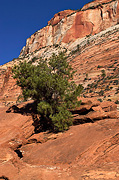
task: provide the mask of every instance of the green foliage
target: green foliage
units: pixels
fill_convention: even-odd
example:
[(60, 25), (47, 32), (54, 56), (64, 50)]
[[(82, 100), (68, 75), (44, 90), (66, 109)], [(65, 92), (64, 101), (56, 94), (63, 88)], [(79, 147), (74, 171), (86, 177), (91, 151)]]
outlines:
[(102, 89), (99, 93), (100, 96), (103, 96), (104, 95), (104, 91)]
[(14, 66), (13, 71), (14, 76), (17, 80), (17, 85), (21, 86), (23, 96), (26, 101), (29, 98), (34, 99), (37, 105), (37, 110), (38, 112), (41, 116), (45, 123), (53, 129), (51, 130), (58, 131), (62, 131), (67, 130), (72, 123), (72, 119), (71, 114), (69, 110), (76, 107), (80, 105), (80, 102), (77, 101), (77, 97), (79, 96), (83, 89), (82, 85), (79, 84), (78, 86), (74, 83), (73, 78), (74, 73), (75, 73), (72, 68), (67, 61), (67, 57), (62, 52), (57, 55), (53, 54), (49, 61), (43, 60), (41, 57), (37, 66), (33, 65), (32, 62), (21, 62), (18, 66)]
[(114, 103), (119, 104), (119, 100), (115, 100), (117, 101)]
[(53, 44), (53, 45), (56, 49), (59, 45), (60, 44)]
[(110, 68), (114, 67), (114, 63), (113, 65), (110, 65), (109, 68)]
[(13, 61), (17, 58), (13, 58), (12, 61)]
[(32, 62), (35, 62), (38, 58), (37, 57), (33, 57), (32, 60)]
[(118, 80), (114, 80), (114, 84), (113, 82), (114, 85), (118, 85), (119, 80), (118, 82)]
[(97, 99), (98, 101), (103, 102), (103, 100), (101, 99)]
[(86, 76), (84, 80), (84, 81), (88, 79), (88, 74), (86, 72)]
[(37, 110), (40, 114), (44, 114), (44, 116), (49, 115), (47, 114), (52, 114), (53, 112), (52, 108), (50, 104), (44, 101), (45, 102), (41, 101), (42, 102), (38, 103)]
[(61, 131), (68, 130), (68, 127), (72, 125), (72, 119), (71, 112), (70, 112), (62, 107), (59, 107), (58, 112), (52, 116), (51, 114), (50, 118), (51, 118), (54, 125), (54, 130), (57, 131)]
[(97, 68), (102, 68), (103, 66), (98, 65)]
[(113, 101), (110, 99), (106, 100), (109, 101)]
[(102, 74), (100, 75), (104, 78), (106, 75), (105, 70), (101, 70)]

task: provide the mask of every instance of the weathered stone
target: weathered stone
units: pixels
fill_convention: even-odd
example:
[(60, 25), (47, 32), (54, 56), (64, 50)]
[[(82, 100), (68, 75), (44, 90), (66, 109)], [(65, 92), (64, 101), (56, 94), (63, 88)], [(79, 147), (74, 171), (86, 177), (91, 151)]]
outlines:
[(117, 111), (117, 105), (113, 102), (111, 102), (107, 101), (109, 102), (105, 101), (107, 102), (102, 102), (100, 105), (102, 109), (106, 112), (113, 111)]
[[(93, 109), (93, 111), (89, 111), (87, 115), (80, 115), (83, 117), (87, 117), (93, 120), (98, 114), (98, 119), (103, 113), (107, 115), (106, 119), (95, 122), (96, 123), (89, 123), (71, 127), (69, 131), (62, 133), (55, 134), (46, 132), (42, 132), (37, 134), (32, 135), (33, 131), (29, 128), (33, 126), (26, 122), (32, 122), (28, 116), (20, 114), (19, 109), (24, 108), (24, 103), (18, 106), (18, 111), (14, 112), (12, 108), (10, 113), (6, 113), (7, 108), (1, 108), (0, 115), (1, 119), (0, 120), (1, 125), (0, 130), (0, 177), (16, 180), (27, 179), (29, 180), (42, 178), (44, 180), (50, 179), (69, 180), (74, 180), (83, 179), (86, 175), (91, 178), (95, 177), (98, 178), (102, 177), (108, 178), (109, 174), (106, 175), (106, 171), (113, 173), (109, 176), (113, 178), (119, 174), (115, 171), (110, 171), (110, 168), (107, 169), (103, 168), (99, 170), (101, 172), (103, 169), (103, 176), (99, 174), (91, 173), (86, 173), (86, 170), (90, 171), (90, 166), (96, 169), (100, 164), (102, 168), (105, 162), (112, 163), (113, 169), (118, 165), (114, 162), (118, 159), (118, 153), (119, 149), (118, 145), (119, 141), (119, 134), (118, 136), (119, 128), (119, 124), (118, 119), (107, 119), (107, 118), (115, 116), (116, 111), (110, 111), (106, 112), (100, 109), (101, 107), (101, 103), (97, 102), (93, 99), (89, 98), (82, 100), (82, 106), (91, 105), (89, 110)], [(102, 103), (105, 110), (107, 109), (104, 103)], [(107, 107), (111, 106), (112, 102), (110, 105), (107, 102)], [(30, 132), (30, 138), (29, 136), (27, 132)], [(113, 157), (113, 154), (116, 155), (116, 158)]]
[(89, 35), (93, 35), (102, 31), (108, 28), (117, 24), (118, 23), (119, 15), (119, 4), (117, 0), (113, 1), (109, 0), (111, 1), (95, 1), (88, 4), (84, 6), (81, 11), (77, 12), (77, 11), (68, 10), (62, 11), (56, 14), (48, 23), (49, 25), (40, 30), (35, 33), (29, 38), (28, 38), (26, 42), (26, 46), (24, 47), (23, 48), (21, 52), (21, 56), (26, 54), (31, 53), (38, 49), (46, 46), (50, 46), (56, 44), (61, 44), (61, 46), (65, 46), (68, 47), (67, 44), (70, 43), (70, 45), (79, 38), (82, 38)]
[[(32, 117), (26, 113), (23, 104), (15, 105), (10, 108), (0, 108), (0, 179), (25, 180), (39, 179), (48, 180), (56, 180), (103, 179), (118, 179), (119, 175), (119, 122), (117, 114), (117, 105), (110, 101), (102, 102), (97, 101), (97, 99), (104, 98), (97, 95), (98, 89), (92, 89), (94, 90), (86, 95), (90, 98), (79, 98), (82, 102), (81, 106), (73, 111), (74, 119), (79, 125), (71, 127), (70, 130), (63, 133), (56, 134), (45, 132), (35, 134)], [(87, 88), (88, 83), (93, 84), (97, 78), (97, 77), (101, 75), (101, 70), (106, 68), (106, 75), (109, 76), (112, 72), (116, 78), (118, 74), (118, 68), (108, 70), (109, 67), (116, 64), (118, 65), (119, 25), (115, 25), (119, 23), (119, 4), (117, 0), (113, 1), (109, 0), (97, 0), (87, 4), (78, 12), (70, 10), (61, 12), (55, 15), (48, 23), (49, 25), (40, 30), (35, 33), (27, 40), (26, 45), (21, 52), (21, 57), (33, 52), (33, 55), (30, 54), (30, 60), (35, 56), (40, 57), (40, 56), (49, 57), (53, 52), (58, 53), (60, 44), (60, 50), (67, 48), (67, 54), (72, 54), (73, 49), (75, 53), (68, 59), (74, 70), (77, 70), (77, 75), (74, 76), (74, 79), (77, 84), (82, 83)], [(16, 83), (12, 77), (10, 65), (12, 67), (14, 63), (18, 63), (19, 59), (6, 64), (0, 68), (0, 106), (8, 105), (8, 103), (15, 104), (17, 98), (22, 91), (15, 85)], [(113, 97), (113, 101), (119, 100), (117, 86), (114, 85), (112, 88), (105, 92), (107, 101), (109, 96)], [(94, 93), (96, 94), (96, 98), (92, 98)], [(28, 58), (26, 55), (26, 61)]]
[(62, 11), (54, 15), (54, 16), (49, 22), (48, 20), (48, 25), (52, 25), (53, 26), (57, 24), (63, 19), (68, 16), (69, 16), (73, 13), (75, 13), (75, 11), (73, 10), (65, 10), (63, 11)]

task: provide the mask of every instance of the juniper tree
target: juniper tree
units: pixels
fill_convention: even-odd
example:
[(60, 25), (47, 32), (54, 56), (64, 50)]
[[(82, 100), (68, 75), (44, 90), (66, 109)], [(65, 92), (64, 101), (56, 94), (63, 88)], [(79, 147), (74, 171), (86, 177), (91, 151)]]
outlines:
[(73, 80), (74, 71), (67, 61), (67, 57), (66, 57), (65, 53), (62, 52), (57, 55), (53, 54), (51, 58), (48, 61), (41, 58), (40, 59), (37, 66), (32, 64), (31, 62), (22, 62), (18, 65), (17, 66), (15, 65), (13, 69), (13, 77), (18, 80), (17, 81), (17, 85), (21, 87), (23, 96), (26, 101), (29, 97), (31, 98), (36, 102), (37, 106), (37, 111), (41, 116), (42, 120), (51, 128), (55, 131), (63, 131), (68, 129), (71, 124), (72, 126), (72, 115), (70, 111), (70, 109), (75, 108), (75, 107), (80, 105), (80, 103), (77, 99), (77, 97), (81, 95), (80, 94), (83, 88), (82, 85), (76, 85)]

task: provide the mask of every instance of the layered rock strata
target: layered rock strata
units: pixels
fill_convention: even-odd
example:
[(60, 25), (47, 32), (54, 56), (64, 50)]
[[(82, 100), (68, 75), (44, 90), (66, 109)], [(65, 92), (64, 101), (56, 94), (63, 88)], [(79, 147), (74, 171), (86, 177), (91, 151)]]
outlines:
[[(87, 4), (79, 11), (68, 10), (62, 11), (58, 13), (49, 21), (47, 26), (33, 34), (30, 38), (27, 39), (26, 46), (21, 50), (20, 57), (0, 67), (0, 96), (1, 106), (9, 103), (12, 104), (16, 102), (17, 98), (20, 94), (21, 90), (15, 86), (15, 82), (10, 74), (10, 70), (9, 67), (13, 67), (13, 65), (25, 60), (29, 61), (30, 60), (37, 61), (39, 57), (48, 58), (54, 53), (58, 53), (60, 51), (67, 51), (67, 55), (69, 56), (69, 60), (73, 68), (77, 70), (77, 74), (74, 78), (77, 83), (82, 83), (85, 88), (96, 80), (96, 81), (100, 80), (98, 78), (101, 74), (101, 70), (105, 70), (107, 75), (111, 76), (113, 72), (115, 77), (118, 73), (118, 47), (119, 27), (118, 23), (119, 19), (119, 2), (116, 0), (112, 0), (104, 1), (98, 0)], [(116, 102), (118, 98), (118, 85), (114, 86), (111, 100)], [(86, 96), (98, 96), (98, 94), (102, 89), (96, 90), (92, 89), (92, 91), (97, 93), (90, 93), (86, 89)], [(110, 94), (110, 91), (103, 95), (106, 96), (107, 101)], [(114, 69), (109, 68), (114, 64)], [(88, 81), (83, 81), (86, 77)], [(117, 77), (114, 81), (118, 81)], [(100, 69), (97, 67), (101, 67)], [(86, 76), (87, 73), (88, 78)]]
[(21, 93), (21, 89), (16, 85), (16, 80), (14, 80), (12, 74), (11, 69), (10, 67), (6, 67), (2, 68), (1, 66), (0, 71), (0, 106), (6, 105), (4, 106), (11, 104), (9, 105), (16, 103), (18, 97)]
[(111, 0), (109, 1), (95, 1), (88, 4), (83, 7), (80, 11), (76, 11), (66, 10), (64, 12), (60, 12), (53, 17), (48, 23), (48, 26), (47, 26), (40, 30), (34, 33), (31, 37), (27, 39), (26, 44), (26, 45), (22, 50), (19, 56), (23, 56), (27, 54), (31, 53), (44, 47), (59, 44), (63, 47), (67, 47), (75, 41), (80, 38), (82, 38), (89, 35), (93, 35), (98, 33), (108, 28), (117, 24), (118, 24), (119, 20), (119, 4), (118, 0)]

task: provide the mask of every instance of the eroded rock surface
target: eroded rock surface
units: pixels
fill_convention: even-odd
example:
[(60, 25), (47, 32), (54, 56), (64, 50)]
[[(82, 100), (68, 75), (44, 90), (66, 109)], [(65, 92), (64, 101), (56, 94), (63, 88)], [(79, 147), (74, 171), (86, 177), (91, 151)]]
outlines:
[[(36, 180), (40, 179), (45, 180), (59, 180), (112, 179), (119, 179), (119, 110), (119, 106), (114, 103), (119, 100), (119, 90), (118, 86), (119, 70), (118, 46), (119, 44), (119, 1), (115, 0), (96, 0), (86, 5), (79, 11), (66, 10), (58, 13), (49, 21), (47, 26), (33, 34), (30, 38), (27, 39), (26, 45), (22, 50), (19, 58), (0, 67), (0, 152), (0, 178), (11, 180)], [(17, 99), (21, 92), (20, 88), (17, 87), (15, 81), (12, 77), (11, 71), (11, 67), (16, 64), (21, 60), (30, 60), (41, 57), (49, 58), (53, 52), (56, 53), (61, 50), (67, 50), (68, 60), (72, 66), (77, 72), (74, 79), (77, 84), (81, 82), (84, 86), (83, 96), (92, 98), (81, 98), (82, 102), (81, 106), (73, 111), (74, 121), (75, 126), (72, 126), (67, 132), (55, 134), (47, 132), (35, 133), (35, 126), (38, 122), (34, 122), (33, 116), (31, 112), (24, 113), (25, 109), (23, 104), (18, 105), (14, 105), (10, 108), (2, 106), (16, 103)], [(102, 77), (102, 70), (105, 70), (105, 77)], [(98, 102), (103, 100), (106, 102)]]
[[(43, 132), (35, 134), (33, 122), (32, 117), (29, 111), (23, 114), (23, 110), (28, 106), (26, 102), (10, 108), (0, 108), (0, 124), (1, 122), (0, 131), (0, 177), (4, 177), (8, 179), (19, 180), (26, 180), (24, 179), (32, 180), (32, 179), (36, 180), (40, 179), (47, 180), (47, 179), (54, 180), (56, 179), (61, 180), (65, 180), (94, 179), (118, 179), (119, 173), (119, 168), (118, 163), (119, 159), (118, 155), (119, 149), (119, 120), (116, 116), (108, 118), (103, 116), (102, 120), (99, 120), (100, 116), (98, 113), (98, 120), (93, 119), (94, 123), (90, 122), (85, 119), (85, 123), (80, 121), (79, 120), (79, 125), (72, 126), (69, 130), (63, 133), (54, 134), (50, 132)], [(82, 103), (80, 107), (73, 112), (74, 116), (77, 114), (83, 118), (83, 116), (87, 116), (88, 114), (97, 112), (104, 113), (115, 112), (116, 115), (117, 106), (112, 102), (105, 102), (101, 103), (95, 99), (89, 98), (82, 98)]]
[[(119, 89), (118, 85), (119, 81), (119, 60), (118, 56), (119, 34), (119, 29), (118, 20), (119, 18), (118, 1), (114, 0), (110, 1), (104, 1), (94, 1), (84, 6), (81, 11), (66, 10), (58, 13), (49, 21), (49, 25), (40, 30), (35, 33), (27, 40), (26, 45), (21, 52), (20, 57), (0, 67), (0, 106), (12, 104), (16, 103), (17, 99), (21, 92), (20, 88), (15, 85), (15, 81), (10, 73), (10, 68), (8, 67), (13, 67), (14, 64), (18, 64), (19, 61), (27, 61), (31, 60), (36, 64), (39, 58), (39, 57), (48, 58), (54, 53), (58, 53), (60, 51), (67, 51), (68, 59), (73, 68), (77, 71), (74, 79), (77, 84), (81, 83), (84, 87), (84, 97), (96, 97), (102, 101), (108, 100), (113, 101), (118, 103), (119, 95)], [(102, 79), (102, 70), (105, 70), (106, 77)]]
[(27, 39), (26, 44), (26, 45), (22, 50), (20, 56), (23, 56), (34, 51), (47, 46), (51, 46), (57, 44), (61, 44), (61, 46), (68, 47), (68, 46), (79, 38), (82, 38), (89, 35), (93, 35), (102, 31), (108, 28), (117, 24), (119, 20), (119, 4), (117, 0), (112, 0), (114, 1), (109, 0), (111, 1), (95, 1), (90, 3), (86, 5), (79, 11), (65, 10), (64, 12), (60, 12), (55, 15), (48, 23), (48, 26), (47, 26), (40, 30), (34, 33), (31, 37)]
[(6, 106), (10, 104), (11, 106), (11, 104), (15, 104), (19, 95), (21, 94), (21, 90), (16, 84), (16, 80), (14, 80), (12, 75), (11, 68), (12, 67), (6, 67), (8, 66), (1, 68), (0, 69), (0, 107), (2, 106)]
[(117, 105), (113, 102), (100, 102), (95, 99), (87, 98), (88, 99), (84, 98), (81, 98), (82, 102), (82, 105), (78, 108), (77, 108), (73, 111), (71, 112), (74, 114), (74, 118), (77, 123), (80, 122), (92, 122), (90, 121), (95, 122), (93, 121), (109, 118), (113, 119), (118, 118), (117, 107)]

